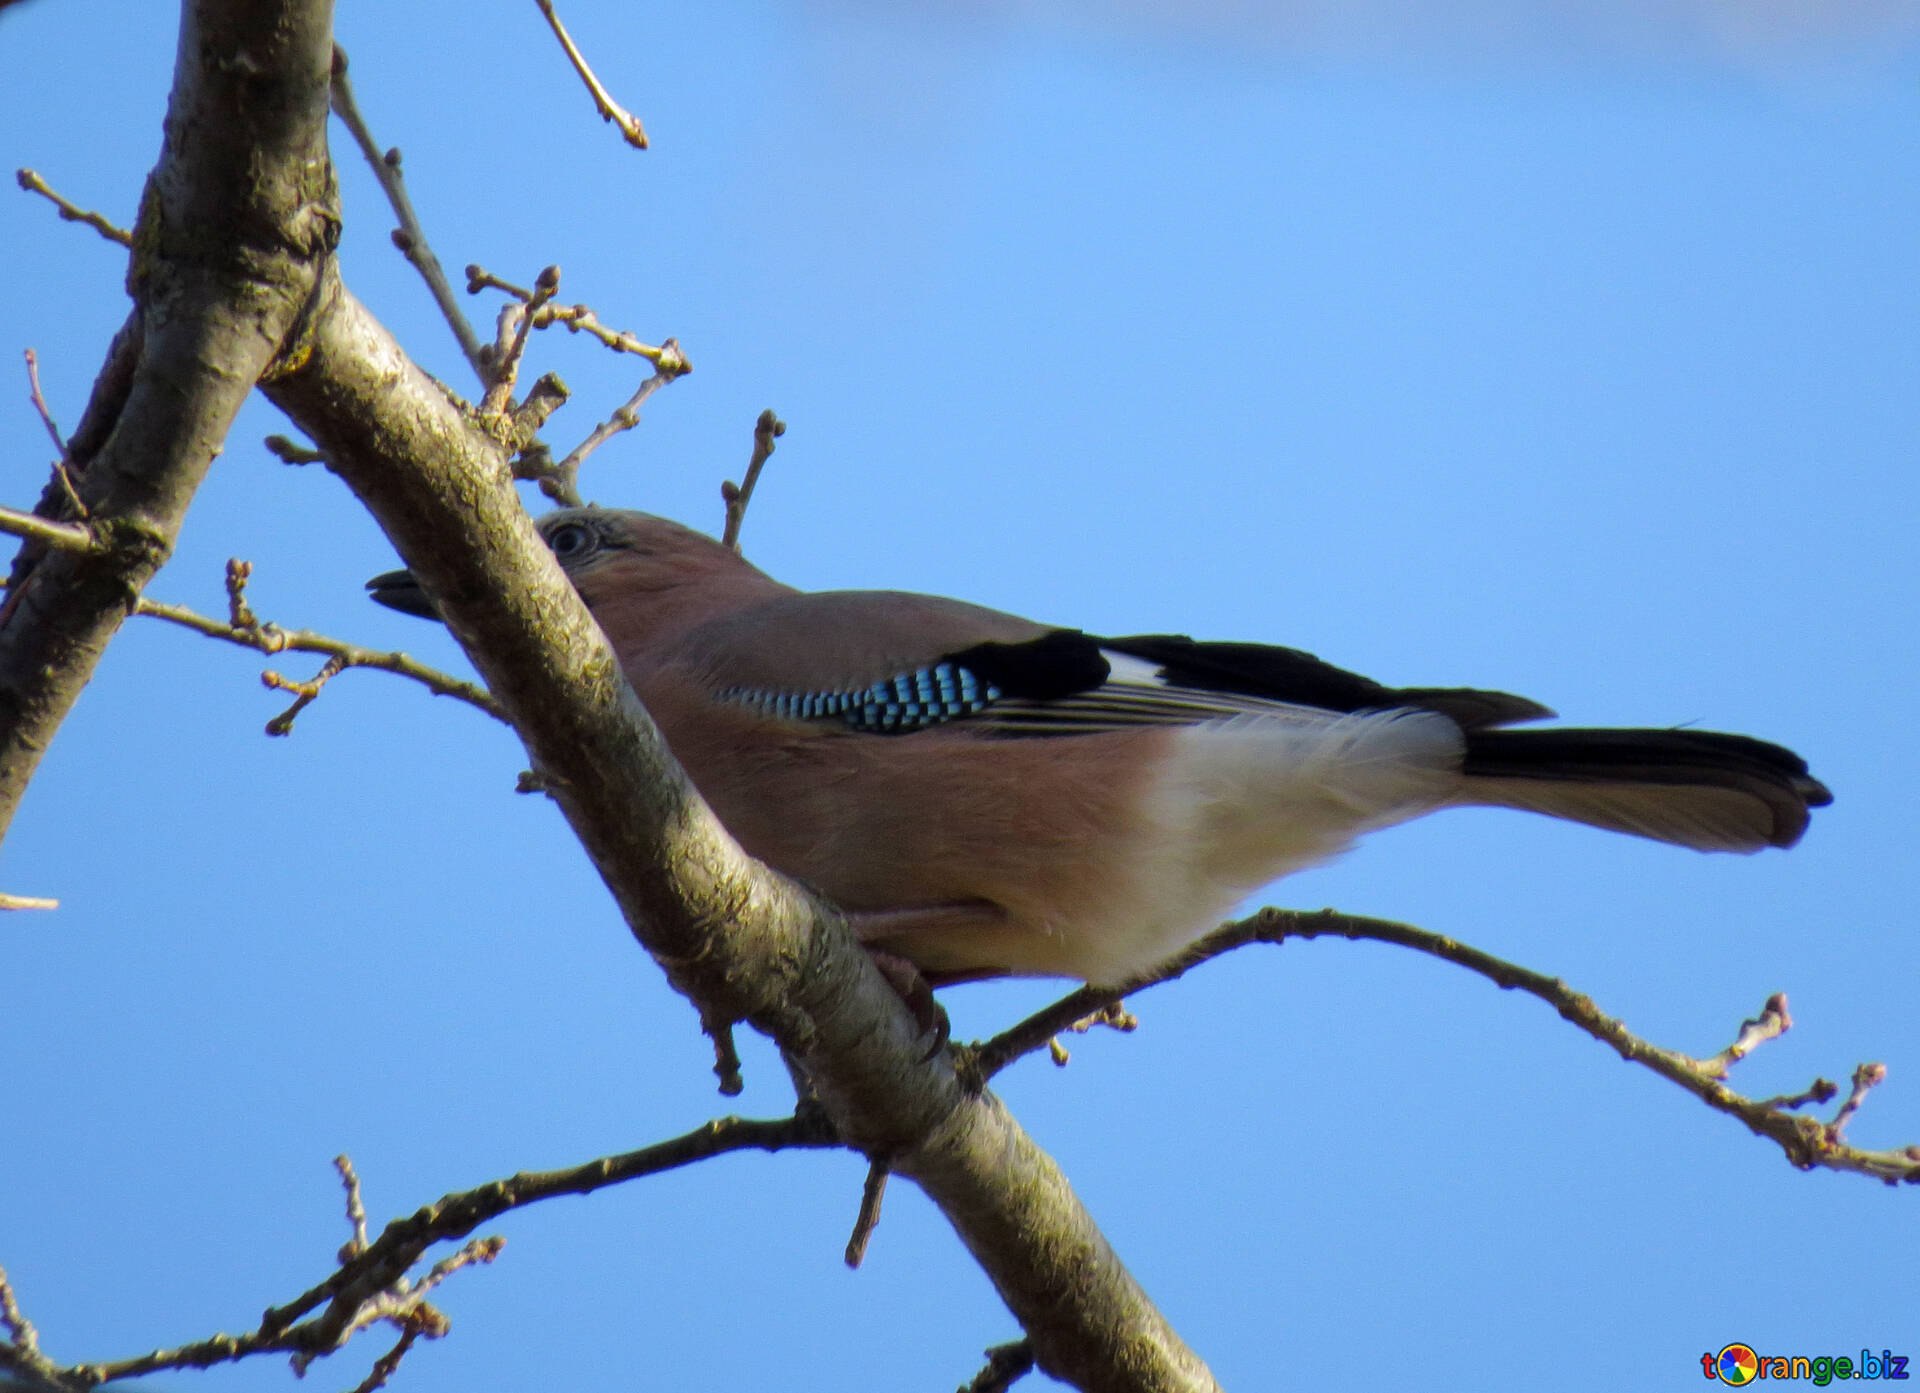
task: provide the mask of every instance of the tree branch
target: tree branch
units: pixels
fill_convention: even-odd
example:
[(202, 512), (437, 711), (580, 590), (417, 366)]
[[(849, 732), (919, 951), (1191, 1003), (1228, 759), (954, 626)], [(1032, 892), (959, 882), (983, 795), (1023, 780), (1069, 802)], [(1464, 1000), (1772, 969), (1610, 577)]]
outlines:
[(614, 99), (597, 77), (557, 15), (551, 0), (535, 0), (571, 64), (594, 100), (596, 109), (603, 119), (615, 125), (629, 145), (640, 150), (648, 149), (649, 141), (641, 122)]
[[(258, 619), (244, 610), (225, 622), (180, 606), (140, 598), (135, 612), (186, 628), (201, 634), (270, 655), (290, 651), (324, 655), (344, 669), (357, 667), (388, 672), (418, 682), (436, 695), (456, 698), (503, 722), (507, 717), (484, 689), (421, 663), (402, 652), (371, 650), (304, 629), (288, 630)], [(269, 724), (268, 733), (284, 734), (291, 718), (284, 716)], [(284, 682), (267, 682), (271, 686), (289, 689)]]
[(222, 1335), (115, 1361), (59, 1366), (46, 1357), (4, 1274), (0, 1269), (0, 1325), (12, 1347), (0, 1346), (0, 1371), (11, 1370), (62, 1393), (83, 1393), (103, 1383), (173, 1369), (205, 1368), (270, 1353), (291, 1354), (297, 1374), (317, 1359), (341, 1349), (356, 1332), (382, 1320), (401, 1327), (401, 1338), (378, 1360), (361, 1389), (379, 1387), (415, 1340), (445, 1334), (448, 1322), (423, 1299), (458, 1268), (494, 1259), (503, 1244), (499, 1239), (473, 1240), (414, 1280), (407, 1275), (436, 1244), (467, 1238), (479, 1226), (507, 1212), (561, 1196), (577, 1196), (741, 1150), (822, 1149), (842, 1145), (821, 1116), (804, 1112), (780, 1119), (720, 1118), (669, 1141), (561, 1170), (522, 1173), (448, 1196), (390, 1224), (369, 1244), (357, 1177), (347, 1157), (335, 1158), (347, 1193), (347, 1218), (351, 1231), (336, 1272), (286, 1305), (267, 1309), (258, 1328), (239, 1336)]
[(1784, 1033), (1791, 1025), (1784, 993), (1770, 997), (1759, 1016), (1743, 1024), (1733, 1043), (1715, 1055), (1700, 1059), (1648, 1043), (1561, 980), (1512, 963), (1445, 936), (1404, 924), (1325, 911), (1286, 911), (1268, 908), (1211, 934), (1178, 959), (1147, 976), (1117, 988), (1080, 988), (972, 1051), (971, 1065), (987, 1080), (1019, 1057), (1045, 1046), (1056, 1033), (1113, 1006), (1127, 995), (1177, 979), (1201, 963), (1253, 943), (1279, 944), (1328, 936), (1382, 942), (1423, 952), (1475, 972), (1505, 990), (1521, 990), (1553, 1006), (1564, 1019), (1621, 1055), (1685, 1089), (1711, 1108), (1737, 1118), (1753, 1132), (1778, 1144), (1794, 1166), (1858, 1173), (1891, 1183), (1920, 1183), (1920, 1145), (1872, 1152), (1846, 1144), (1842, 1131), (1870, 1089), (1885, 1077), (1884, 1065), (1869, 1064), (1856, 1069), (1850, 1098), (1830, 1124), (1794, 1115), (1792, 1109), (1836, 1097), (1838, 1088), (1822, 1079), (1795, 1097), (1756, 1100), (1737, 1093), (1723, 1083), (1730, 1068), (1755, 1047)]
[[(195, 0), (187, 5), (162, 154), (143, 198), (128, 281), (136, 304), (129, 327), (117, 337), (82, 426), (70, 443), (74, 483), (98, 548), (84, 551), (32, 539), (17, 558), (0, 619), (0, 835), (4, 834), (40, 756), (153, 572), (169, 557), (185, 510), (254, 382), (275, 363), (338, 236), (337, 198), (325, 143), (331, 12), (329, 0)], [(66, 501), (50, 489), (35, 512), (55, 522), (71, 521)]]
[(16, 171), (16, 181), (23, 190), (43, 197), (52, 202), (63, 220), (81, 223), (92, 228), (104, 238), (121, 246), (130, 248), (133, 244), (133, 235), (96, 212), (81, 208), (60, 195), (34, 169), (23, 167)]
[(385, 529), (517, 727), (541, 785), (553, 794), (640, 940), (706, 1019), (745, 1019), (773, 1037), (807, 1073), (838, 1132), (851, 1145), (916, 1181), (943, 1210), (1030, 1335), (1041, 1368), (1081, 1387), (1120, 1390), (1212, 1389), (1212, 1378), (1135, 1285), (1053, 1165), (990, 1094), (973, 1094), (943, 1059), (927, 1060), (918, 1028), (834, 911), (745, 856), (689, 786), (621, 675), (617, 661), (518, 502), (504, 450), (421, 372), (336, 279), (328, 280), (299, 367), (266, 383), (267, 393), (300, 424)]
[(725, 513), (722, 543), (736, 552), (740, 551), (739, 539), (745, 516), (763, 468), (775, 450), (778, 438), (785, 433), (786, 425), (771, 409), (765, 409), (757, 419), (754, 431), (754, 444), (748, 467), (740, 484), (724, 480), (721, 490)]
[(336, 44), (332, 50), (331, 107), (346, 127), (381, 186), (399, 224), (392, 234), (393, 243), (420, 275), (483, 388), (489, 380), (479, 338), (462, 309), (441, 264), (430, 245), (405, 187), (400, 150), (396, 146), (382, 153), (356, 101), (348, 75), (348, 55)]

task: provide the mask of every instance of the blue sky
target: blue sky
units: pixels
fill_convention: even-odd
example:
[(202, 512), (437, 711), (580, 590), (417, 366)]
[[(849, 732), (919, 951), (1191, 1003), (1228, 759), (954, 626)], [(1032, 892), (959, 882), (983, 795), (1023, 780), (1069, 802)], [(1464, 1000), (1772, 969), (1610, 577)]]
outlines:
[[(548, 261), (611, 323), (680, 341), (697, 367), (588, 468), (587, 495), (712, 527), (765, 405), (791, 423), (746, 524), (749, 555), (791, 583), (935, 590), (1089, 629), (1287, 642), (1394, 683), (1491, 685), (1541, 698), (1579, 724), (1699, 724), (1794, 745), (1838, 795), (1793, 853), (1708, 858), (1503, 812), (1455, 813), (1386, 834), (1261, 899), (1403, 918), (1565, 977), (1659, 1044), (1710, 1053), (1775, 989), (1789, 992), (1798, 1026), (1734, 1076), (1763, 1096), (1879, 1058), (1892, 1072), (1852, 1129), (1867, 1146), (1920, 1142), (1914, 785), (1920, 324), (1920, 46), (1911, 12), (1890, 6), (1322, 7), (963, 4), (742, 4), (720, 7), (575, 6), (568, 22), (657, 143), (638, 156), (595, 120), (530, 7), (347, 7), (339, 28), (378, 138), (398, 146), (440, 257), (526, 281)], [(671, 1135), (723, 1110), (691, 1012), (635, 947), (553, 809), (511, 792), (522, 754), (481, 716), (374, 673), (341, 678), (283, 742), (259, 734), (280, 705), (248, 655), (147, 622), (129, 624), (53, 749), (0, 858), (0, 887), (62, 897), (59, 913), (0, 922), (0, 1047), (10, 1099), (0, 1160), (0, 1257), (56, 1358), (109, 1358), (251, 1323), (320, 1275), (343, 1234), (329, 1157), (352, 1153), (378, 1218), (517, 1168), (557, 1166)], [(1229, 1387), (1662, 1388), (1698, 1381), (1699, 1354), (1739, 1339), (1771, 1353), (1919, 1352), (1911, 1193), (1789, 1168), (1775, 1151), (1522, 1000), (1447, 967), (1376, 946), (1323, 943), (1247, 953), (1138, 1000), (1139, 1033), (1074, 1040), (1067, 1070), (1029, 1060), (1002, 1087), (1176, 1325)], [(862, 1173), (850, 1157), (744, 1157), (509, 1218), (501, 1262), (449, 1285), (453, 1335), (410, 1356), (399, 1387), (952, 1387), (1015, 1328), (935, 1212), (897, 1186), (864, 1271), (839, 1264)], [(152, 594), (217, 611), (224, 559), (250, 557), (262, 615), (461, 666), (443, 633), (366, 604), (360, 584), (393, 556), (334, 479), (274, 463), (258, 442), (285, 424), (258, 402), (245, 413)], [(78, 200), (127, 221), (157, 146), (174, 38), (167, 6), (43, 2), (0, 19), (0, 147)], [(39, 350), (53, 408), (70, 430), (123, 305), (120, 252), (21, 195), (0, 200), (11, 278), (0, 342)], [(388, 214), (340, 135), (348, 280), (425, 364), (465, 391), (464, 365), (387, 236)], [(539, 347), (576, 393), (550, 437), (569, 446), (633, 390), (632, 365), (563, 339)], [(0, 412), (10, 503), (37, 496), (48, 451), (16, 366)], [(991, 1033), (1052, 994), (1032, 983), (949, 993), (959, 1036)], [(756, 1041), (742, 1112), (783, 1108), (782, 1070)], [(279, 1389), (285, 1367), (257, 1363), (167, 1385)], [(350, 1388), (374, 1349), (312, 1375)]]

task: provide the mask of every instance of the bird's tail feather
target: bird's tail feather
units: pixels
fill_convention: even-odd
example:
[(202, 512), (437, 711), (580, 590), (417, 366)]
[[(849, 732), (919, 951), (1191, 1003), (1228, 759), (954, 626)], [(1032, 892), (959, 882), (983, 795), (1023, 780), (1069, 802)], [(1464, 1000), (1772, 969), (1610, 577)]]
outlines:
[(1701, 850), (1749, 851), (1793, 845), (1804, 832), (1811, 808), (1831, 802), (1829, 791), (1808, 773), (1806, 763), (1787, 749), (1748, 737), (1703, 731), (1647, 729), (1563, 729), (1532, 731), (1476, 730), (1468, 734), (1462, 802), (1522, 809)]

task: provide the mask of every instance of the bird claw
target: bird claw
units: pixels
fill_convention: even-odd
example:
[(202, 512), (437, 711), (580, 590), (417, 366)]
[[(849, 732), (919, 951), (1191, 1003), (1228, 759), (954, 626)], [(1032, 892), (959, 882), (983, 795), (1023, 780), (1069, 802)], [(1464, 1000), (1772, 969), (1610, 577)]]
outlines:
[(931, 1038), (931, 1042), (923, 1056), (923, 1062), (930, 1062), (944, 1051), (951, 1037), (951, 1023), (946, 1011), (934, 997), (932, 988), (926, 978), (908, 958), (869, 945), (867, 952), (884, 979), (900, 998), (920, 1028), (920, 1038)]

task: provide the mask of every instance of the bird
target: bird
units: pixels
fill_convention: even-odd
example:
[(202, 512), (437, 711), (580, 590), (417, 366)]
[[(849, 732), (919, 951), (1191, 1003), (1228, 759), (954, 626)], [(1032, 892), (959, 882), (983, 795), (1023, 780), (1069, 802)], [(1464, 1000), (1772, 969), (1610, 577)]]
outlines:
[[(1830, 794), (1791, 750), (1747, 736), (1690, 729), (1509, 728), (1555, 715), (1536, 701), (1488, 689), (1386, 686), (1293, 648), (1164, 634), (1100, 637), (947, 598), (893, 591), (802, 591), (769, 577), (731, 547), (675, 521), (639, 512), (592, 507), (553, 510), (536, 526), (616, 652), (626, 676), (695, 787), (743, 849), (836, 904), (875, 956), (908, 963), (932, 987), (1002, 975), (1063, 977), (1123, 986), (1175, 958), (1261, 885), (1343, 854), (1361, 835), (1453, 806), (1515, 808), (1702, 851), (1748, 852), (1794, 845)], [(405, 570), (368, 581), (371, 599), (403, 612), (437, 618), (431, 598)]]

